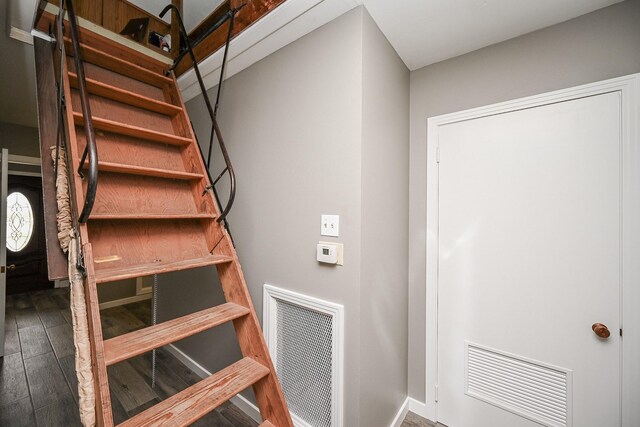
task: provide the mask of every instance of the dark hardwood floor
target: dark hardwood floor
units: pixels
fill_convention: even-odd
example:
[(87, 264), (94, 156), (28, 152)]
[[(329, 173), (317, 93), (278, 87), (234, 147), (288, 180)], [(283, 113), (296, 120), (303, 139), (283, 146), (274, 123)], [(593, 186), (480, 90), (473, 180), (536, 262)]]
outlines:
[(411, 412), (408, 412), (401, 426), (402, 427), (446, 427), (441, 424), (434, 424), (427, 420)]
[[(66, 427), (81, 426), (77, 406), (78, 397), (73, 338), (68, 287), (7, 296), (5, 357), (0, 359), (0, 427)], [(157, 352), (155, 386), (151, 388), (151, 353), (111, 366), (108, 371), (110, 381), (114, 420), (118, 423), (199, 381), (199, 377), (166, 350), (160, 348)], [(151, 324), (150, 300), (137, 303), (101, 310), (103, 333), (107, 339)], [(255, 427), (259, 425), (231, 403), (226, 403), (194, 424), (199, 427)], [(401, 427), (432, 427), (432, 423), (409, 412)]]
[[(73, 338), (68, 288), (62, 288), (7, 296), (5, 357), (0, 359), (0, 426), (81, 427), (77, 406), (78, 397)], [(199, 381), (199, 377), (166, 350), (160, 348), (157, 352), (155, 387), (151, 387), (151, 352), (108, 368), (114, 418), (116, 424)], [(150, 300), (108, 309), (102, 311), (103, 335), (107, 338), (147, 326), (151, 323)], [(194, 424), (203, 427), (254, 427), (259, 425), (231, 403), (226, 403)]]

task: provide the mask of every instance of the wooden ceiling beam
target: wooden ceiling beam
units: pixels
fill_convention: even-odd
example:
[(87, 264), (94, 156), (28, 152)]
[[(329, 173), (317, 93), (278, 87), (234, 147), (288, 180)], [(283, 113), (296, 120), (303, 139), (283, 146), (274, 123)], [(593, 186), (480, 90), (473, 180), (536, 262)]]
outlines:
[[(205, 32), (207, 27), (216, 21), (232, 7), (238, 8), (245, 2), (247, 3), (236, 15), (232, 37), (234, 37), (238, 34), (246, 29), (285, 1), (286, 0), (227, 0), (219, 7), (200, 25), (190, 34), (190, 39), (195, 39), (199, 35)], [(229, 28), (229, 22), (227, 22), (213, 32), (194, 48), (194, 53), (198, 62), (199, 62), (211, 55), (225, 44)], [(179, 76), (189, 70), (192, 66), (192, 62), (190, 56), (186, 54), (175, 69), (175, 73)]]

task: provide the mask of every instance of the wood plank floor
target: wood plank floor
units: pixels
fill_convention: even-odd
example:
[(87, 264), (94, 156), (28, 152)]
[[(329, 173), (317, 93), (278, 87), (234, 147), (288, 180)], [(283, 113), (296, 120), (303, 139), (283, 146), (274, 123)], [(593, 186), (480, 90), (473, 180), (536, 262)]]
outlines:
[[(7, 299), (5, 357), (0, 359), (0, 426), (70, 427), (81, 426), (77, 408), (77, 381), (75, 371), (75, 361), (68, 287), (25, 294), (9, 295)], [(151, 387), (151, 352), (108, 368), (115, 423), (119, 423), (130, 417), (199, 381), (199, 377), (163, 348), (157, 351), (155, 387)], [(150, 325), (151, 321), (150, 300), (108, 309), (102, 311), (103, 334), (108, 338)], [(194, 424), (203, 427), (256, 427), (258, 424), (232, 404), (228, 402)]]
[[(5, 357), (0, 359), (0, 426), (24, 427), (68, 427), (81, 426), (77, 409), (77, 381), (75, 371), (75, 361), (68, 287), (24, 294), (10, 295), (7, 299)], [(199, 377), (163, 348), (157, 351), (155, 387), (151, 388), (151, 352), (108, 368), (115, 423), (119, 423), (130, 417), (199, 381)], [(151, 324), (150, 300), (102, 310), (103, 335), (108, 338), (147, 326)], [(259, 425), (231, 403), (226, 403), (194, 424), (199, 427), (255, 427)], [(408, 413), (401, 427), (433, 427), (432, 423), (414, 414)]]
[(446, 427), (441, 424), (435, 424), (409, 411), (400, 427)]

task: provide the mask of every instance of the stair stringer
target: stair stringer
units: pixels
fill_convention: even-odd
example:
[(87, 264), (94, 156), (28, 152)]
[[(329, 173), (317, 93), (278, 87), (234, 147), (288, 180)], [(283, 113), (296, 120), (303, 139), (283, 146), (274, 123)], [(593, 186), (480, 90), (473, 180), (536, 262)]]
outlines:
[[(80, 240), (78, 244), (82, 247), (83, 262), (86, 269), (86, 275), (84, 279), (84, 292), (86, 301), (93, 374), (96, 411), (96, 427), (110, 427), (114, 426), (106, 366), (104, 362), (104, 348), (94, 267), (92, 248), (88, 238), (87, 224), (78, 224), (78, 236)], [(66, 139), (64, 146), (68, 160), (69, 194), (73, 214), (77, 219), (80, 211), (80, 207), (84, 205), (84, 198), (81, 191), (76, 190), (82, 188), (82, 179), (74, 168), (78, 163), (79, 155), (76, 142), (76, 134), (72, 109), (67, 106), (64, 110), (64, 124)], [(54, 49), (54, 68), (57, 80), (62, 76), (62, 81), (57, 83), (62, 85), (66, 102), (70, 102), (71, 96), (67, 57), (62, 63), (63, 70), (60, 74), (60, 52), (56, 45)]]
[[(227, 230), (217, 220), (211, 220), (207, 229), (212, 235), (212, 241), (217, 242), (212, 249), (212, 254), (229, 256), (233, 258), (232, 263), (220, 264), (216, 266), (225, 297), (227, 302), (232, 302), (250, 309), (249, 315), (233, 321), (240, 349), (244, 357), (251, 357), (268, 368), (270, 373), (252, 386), (263, 420), (268, 421), (279, 427), (293, 427), (293, 423), (279, 382), (275, 374), (275, 370), (246, 283), (232, 240)], [(181, 122), (176, 124), (192, 139), (192, 147), (196, 150), (197, 140), (193, 131), (174, 73), (170, 74), (173, 80), (172, 91), (168, 94), (172, 101), (183, 107), (181, 113), (177, 116)], [(201, 189), (209, 197), (218, 217), (220, 214), (220, 208), (213, 199), (210, 181), (206, 173)], [(199, 154), (191, 158), (198, 163), (202, 171), (206, 171), (206, 167), (202, 158)]]
[[(253, 359), (270, 372), (252, 384), (263, 419), (279, 427), (293, 427), (286, 403), (272, 363), (230, 235), (215, 218), (198, 218), (210, 254), (226, 256), (228, 261), (216, 265), (226, 300), (248, 308), (249, 314), (233, 320), (240, 348), (244, 357)], [(82, 247), (86, 276), (84, 282), (92, 355), (92, 372), (95, 386), (96, 402), (96, 425), (110, 427), (114, 425), (105, 359), (97, 290), (96, 267), (94, 256), (94, 247), (99, 241), (91, 242), (89, 229), (86, 223), (78, 225), (78, 237)], [(172, 124), (176, 135), (190, 140), (181, 152), (186, 171), (201, 174), (203, 178), (194, 182), (191, 188), (194, 201), (202, 211), (215, 212), (215, 217), (220, 217), (220, 209), (211, 193), (211, 184), (201, 155), (174, 75), (171, 73), (163, 89), (166, 100), (180, 108), (179, 112), (172, 117)], [(62, 62), (63, 70), (59, 70), (60, 62), (59, 51), (56, 47), (54, 63), (57, 78), (62, 75), (61, 83), (67, 103), (64, 122), (67, 137), (66, 146), (72, 208), (77, 219), (84, 202), (83, 180), (77, 170), (81, 156), (77, 141), (76, 120), (71, 104), (72, 96), (68, 69), (66, 60)], [(98, 180), (98, 193), (101, 188)], [(81, 31), (83, 38), (86, 31)]]

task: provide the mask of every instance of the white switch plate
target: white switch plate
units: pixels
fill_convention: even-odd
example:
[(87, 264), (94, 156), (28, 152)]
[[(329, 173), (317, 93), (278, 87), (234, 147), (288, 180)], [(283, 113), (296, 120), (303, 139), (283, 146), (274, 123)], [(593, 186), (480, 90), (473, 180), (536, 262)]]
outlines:
[(339, 215), (321, 215), (321, 236), (339, 237)]

